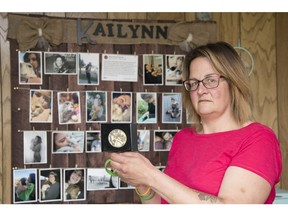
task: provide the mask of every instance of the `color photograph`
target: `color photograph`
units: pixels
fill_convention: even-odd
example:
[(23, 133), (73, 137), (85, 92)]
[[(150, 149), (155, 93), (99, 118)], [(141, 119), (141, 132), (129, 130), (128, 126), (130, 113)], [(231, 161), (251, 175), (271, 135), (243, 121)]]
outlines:
[(78, 85), (99, 85), (99, 53), (78, 53), (78, 64), (79, 68), (78, 79)]

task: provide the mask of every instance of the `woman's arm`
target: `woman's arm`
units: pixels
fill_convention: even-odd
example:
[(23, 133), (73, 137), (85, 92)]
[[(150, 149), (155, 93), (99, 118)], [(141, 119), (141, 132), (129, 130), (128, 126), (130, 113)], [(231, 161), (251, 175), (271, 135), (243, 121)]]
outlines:
[(111, 155), (112, 162), (110, 163), (113, 169), (116, 169), (119, 176), (122, 180), (134, 186), (138, 187), (140, 194), (145, 191), (145, 185), (155, 191), (159, 196), (156, 196), (149, 201), (142, 203), (160, 203), (160, 196), (170, 203), (193, 203), (197, 204), (220, 203), (264, 203), (268, 196), (271, 190), (270, 184), (263, 178), (256, 174), (242, 168), (233, 166), (228, 168), (225, 174), (220, 188), (218, 196), (216, 196), (192, 189), (180, 183), (162, 172), (153, 166), (144, 156), (139, 153), (131, 152), (119, 153), (121, 154), (113, 153)]

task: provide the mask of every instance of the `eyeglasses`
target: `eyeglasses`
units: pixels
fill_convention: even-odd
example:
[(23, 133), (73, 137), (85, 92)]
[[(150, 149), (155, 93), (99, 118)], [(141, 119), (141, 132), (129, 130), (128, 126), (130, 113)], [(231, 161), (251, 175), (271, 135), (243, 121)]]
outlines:
[(225, 78), (225, 77), (218, 74), (214, 74), (209, 76), (208, 76), (201, 80), (194, 79), (190, 79), (183, 81), (183, 84), (186, 90), (190, 92), (190, 91), (194, 91), (198, 89), (199, 84), (201, 81), (203, 85), (208, 89), (210, 89), (217, 88), (219, 85), (220, 78)]

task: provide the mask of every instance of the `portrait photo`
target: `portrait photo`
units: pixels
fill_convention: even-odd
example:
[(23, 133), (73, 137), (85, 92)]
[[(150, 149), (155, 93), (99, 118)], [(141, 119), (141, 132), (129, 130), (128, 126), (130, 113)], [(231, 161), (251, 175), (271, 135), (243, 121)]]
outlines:
[(178, 131), (179, 130), (154, 130), (154, 151), (170, 151), (172, 145), (173, 139), (175, 135)]
[(132, 92), (111, 92), (111, 122), (114, 123), (131, 123), (132, 121)]
[(107, 122), (107, 92), (105, 91), (86, 91), (86, 122), (88, 123), (92, 123)]
[(86, 152), (88, 153), (101, 152), (101, 132), (100, 130), (96, 130), (94, 131), (86, 131)]
[(79, 66), (78, 73), (78, 85), (99, 85), (99, 70), (100, 72), (99, 65), (99, 53), (78, 53), (78, 68)]
[(82, 168), (67, 168), (62, 172), (64, 173), (63, 180), (64, 178), (64, 182), (63, 189), (64, 187), (63, 193), (64, 201), (78, 201), (85, 200), (86, 198), (86, 169)]
[(24, 164), (40, 164), (47, 163), (47, 131), (38, 131), (34, 130), (32, 131), (23, 131), (23, 135), (24, 153)]
[(30, 123), (52, 123), (53, 115), (53, 91), (51, 90), (45, 90), (37, 89), (39, 90), (31, 89), (30, 90), (30, 110), (29, 115)]
[(61, 201), (62, 199), (62, 183), (63, 185), (62, 176), (62, 168), (52, 169), (54, 168), (46, 168), (42, 169), (39, 169), (39, 202), (46, 202)]
[(170, 86), (181, 86), (182, 84), (182, 72), (184, 67), (184, 63), (185, 55), (165, 55), (165, 61), (166, 65), (165, 74), (165, 85)]
[(138, 129), (137, 132), (137, 137), (138, 151), (142, 152), (146, 152), (150, 150), (150, 130), (144, 130)]
[(18, 51), (19, 67), (19, 84), (24, 85), (42, 85), (43, 80), (42, 65), (42, 54), (41, 52), (33, 51), (25, 51), (27, 52)]
[(144, 54), (143, 57), (143, 85), (163, 85), (163, 55), (157, 54)]
[(44, 52), (44, 72), (45, 74), (58, 75), (77, 75), (77, 68), (78, 70), (77, 63), (77, 53), (61, 52)]
[(58, 154), (73, 153), (82, 153), (84, 148), (84, 131), (52, 131), (52, 153)]
[(57, 94), (58, 108), (58, 116), (59, 124), (74, 124), (81, 123), (81, 119), (80, 100), (80, 93), (81, 92), (78, 91), (74, 92), (58, 92)]
[(162, 93), (162, 123), (182, 123), (182, 97), (181, 93)]
[(35, 169), (13, 169), (13, 203), (22, 203), (37, 202), (37, 187), (38, 189), (37, 182), (37, 170)]
[(153, 124), (157, 123), (157, 93), (147, 92), (137, 92), (136, 95), (136, 119), (138, 124)]
[(105, 169), (106, 168), (87, 168), (87, 191), (104, 190), (114, 190), (118, 189), (118, 185), (119, 177), (110, 175)]

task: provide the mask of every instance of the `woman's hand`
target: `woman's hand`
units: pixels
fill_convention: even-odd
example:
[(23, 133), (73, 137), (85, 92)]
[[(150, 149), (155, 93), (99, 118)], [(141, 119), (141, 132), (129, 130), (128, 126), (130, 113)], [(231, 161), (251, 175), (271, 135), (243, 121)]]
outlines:
[(136, 187), (142, 185), (150, 185), (151, 176), (153, 176), (153, 171), (157, 169), (152, 165), (150, 161), (138, 152), (125, 152), (123, 153), (111, 153), (110, 157), (112, 161), (110, 163), (111, 168), (113, 169), (122, 180), (131, 185)]

